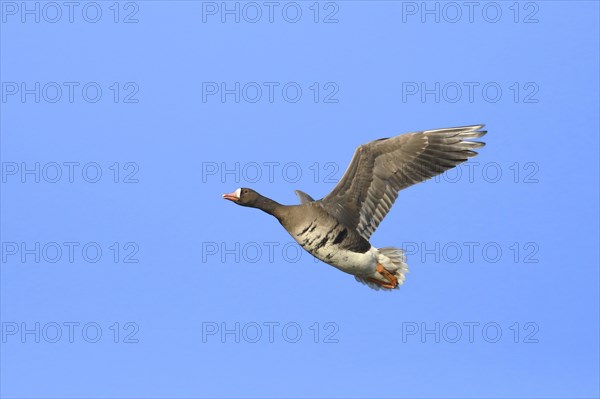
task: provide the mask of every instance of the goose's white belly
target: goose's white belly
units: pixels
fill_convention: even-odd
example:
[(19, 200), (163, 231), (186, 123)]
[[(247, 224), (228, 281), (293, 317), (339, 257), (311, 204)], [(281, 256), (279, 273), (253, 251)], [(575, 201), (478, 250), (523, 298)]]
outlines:
[(377, 256), (375, 248), (371, 247), (371, 249), (364, 253), (357, 253), (341, 248), (338, 246), (325, 246), (314, 251), (304, 248), (307, 251), (320, 260), (335, 267), (344, 272), (355, 275), (370, 275), (374, 273), (377, 265)]

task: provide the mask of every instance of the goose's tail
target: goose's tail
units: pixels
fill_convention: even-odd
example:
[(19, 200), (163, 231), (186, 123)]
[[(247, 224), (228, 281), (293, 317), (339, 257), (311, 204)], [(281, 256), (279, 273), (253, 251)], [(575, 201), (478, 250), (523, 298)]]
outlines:
[[(355, 276), (356, 280), (376, 290), (389, 290), (398, 289), (405, 279), (405, 274), (408, 273), (408, 266), (406, 263), (406, 257), (403, 250), (393, 247), (384, 247), (377, 249), (377, 258), (379, 270), (375, 271), (373, 275), (369, 276)], [(382, 265), (383, 270), (380, 269)]]

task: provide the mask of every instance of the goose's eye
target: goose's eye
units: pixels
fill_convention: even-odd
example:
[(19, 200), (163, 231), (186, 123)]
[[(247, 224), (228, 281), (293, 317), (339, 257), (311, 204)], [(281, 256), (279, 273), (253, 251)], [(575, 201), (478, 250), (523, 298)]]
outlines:
[(243, 190), (242, 193), (243, 194), (247, 194), (247, 190)]

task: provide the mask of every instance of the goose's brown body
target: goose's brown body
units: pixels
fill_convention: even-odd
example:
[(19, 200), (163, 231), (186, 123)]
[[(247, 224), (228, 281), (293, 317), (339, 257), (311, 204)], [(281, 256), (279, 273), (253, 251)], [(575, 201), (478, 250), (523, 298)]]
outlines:
[(315, 257), (341, 270), (351, 274), (366, 275), (376, 266), (376, 258), (369, 252), (372, 247), (370, 243), (353, 229), (347, 226), (328, 213), (319, 201), (285, 208), (287, 217), (280, 220), (283, 226), (300, 246)]

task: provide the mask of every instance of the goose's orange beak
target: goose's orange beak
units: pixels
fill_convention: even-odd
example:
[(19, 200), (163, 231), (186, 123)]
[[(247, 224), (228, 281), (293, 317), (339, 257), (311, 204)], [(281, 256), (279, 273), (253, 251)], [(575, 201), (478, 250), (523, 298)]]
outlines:
[(239, 198), (236, 194), (236, 192), (232, 192), (234, 193), (224, 194), (222, 196), (223, 198), (231, 201), (236, 202), (240, 199)]

